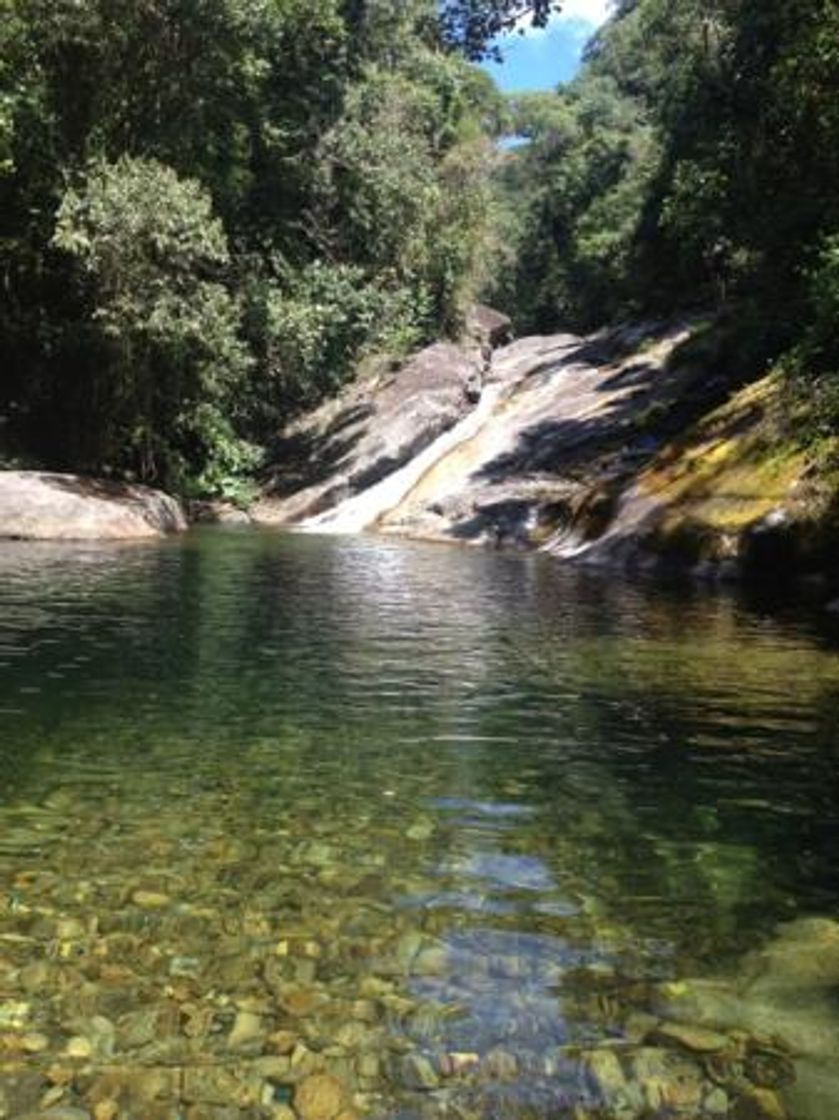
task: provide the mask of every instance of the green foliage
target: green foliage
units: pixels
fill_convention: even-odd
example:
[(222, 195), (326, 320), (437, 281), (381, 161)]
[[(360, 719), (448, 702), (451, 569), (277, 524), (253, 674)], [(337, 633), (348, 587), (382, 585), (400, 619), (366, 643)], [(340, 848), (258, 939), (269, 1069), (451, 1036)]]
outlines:
[(791, 408), (796, 418), (797, 436), (802, 443), (811, 447), (819, 456), (828, 458), (834, 470), (839, 462), (837, 439), (839, 432), (839, 235), (833, 234), (824, 239), (815, 264), (807, 272), (810, 313), (806, 329), (800, 342), (784, 359), (783, 367), (788, 379)]
[(811, 318), (805, 339), (805, 344), (811, 365), (820, 370), (831, 369), (839, 372), (839, 234), (830, 234), (822, 243), (816, 265), (808, 273), (808, 283), (811, 312)]
[(513, 102), (513, 115), (518, 133), (530, 142), (509, 157), (499, 176), (499, 186), (508, 210), (520, 216), (510, 233), (516, 247), (517, 269), (492, 295), (512, 310), (521, 330), (546, 330), (561, 324), (582, 330), (599, 324), (619, 309), (630, 297), (636, 235), (642, 220), (644, 201), (656, 169), (659, 154), (656, 139), (642, 106), (621, 94), (612, 79), (585, 75), (568, 89), (552, 95), (528, 95)]
[(519, 0), (443, 0), (439, 5), (439, 29), (444, 42), (474, 60), (490, 57), (500, 58), (500, 51), (492, 40), (502, 32), (521, 26), (523, 21), (527, 21), (533, 26), (544, 27), (552, 12), (560, 10), (562, 5), (551, 0), (530, 0), (526, 3)]
[(489, 200), (487, 177), (494, 153), (484, 130), (499, 105), (487, 96), (486, 87), (464, 63), (417, 49), (397, 72), (370, 66), (350, 92), (342, 116), (324, 136), (319, 151), (316, 209), (318, 240), (333, 258), (363, 263), (375, 272), (392, 276), (399, 286), (412, 290), (420, 306), (430, 296), (439, 326), (455, 332), (480, 276), (488, 230)]
[(207, 413), (222, 406), (251, 363), (238, 334), (240, 315), (235, 301), (216, 277), (229, 260), (226, 237), (205, 191), (194, 181), (180, 180), (172, 170), (156, 162), (124, 158), (113, 164), (98, 162), (90, 167), (81, 185), (67, 189), (58, 209), (54, 245), (74, 257), (91, 284), (90, 319), (103, 335), (105, 361), (98, 377), (99, 397), (107, 402), (101, 423), (107, 435), (103, 453), (113, 462), (136, 471), (142, 477), (169, 480), (179, 458), (191, 453), (197, 463), (212, 464), (217, 456), (229, 460), (230, 432)]
[(496, 177), (505, 230), (518, 264), (511, 280), (495, 289), (514, 312), (520, 329), (587, 328), (626, 314), (674, 312), (691, 305), (712, 308), (737, 328), (729, 331), (741, 377), (764, 371), (768, 362), (791, 350), (786, 369), (807, 371), (821, 430), (839, 427), (831, 381), (839, 375), (837, 230), (839, 225), (839, 8), (830, 0), (626, 0), (589, 45), (581, 75), (558, 92), (515, 98), (512, 108), (513, 130), (528, 141), (509, 155)]
[(486, 267), (489, 209), (486, 179), (505, 106), (489, 78), (451, 51), (458, 44), (477, 50), (480, 17), (497, 18), (506, 5), (451, 5), (445, 18), (430, 0), (0, 0), (0, 286), (0, 365), (10, 372), (0, 387), (0, 414), (11, 417), (15, 439), (51, 465), (126, 472), (185, 488), (227, 493), (255, 463), (254, 442), (269, 439), (287, 413), (329, 391), (352, 374), (353, 363), (378, 347), (399, 353), (418, 339), (456, 329)]
[(260, 354), (260, 393), (269, 423), (276, 420), (283, 408), (310, 405), (340, 387), (366, 353), (377, 350), (401, 356), (422, 337), (429, 324), (428, 300), (417, 299), (415, 293), (406, 288), (372, 281), (361, 266), (333, 264), (317, 261), (291, 277), (288, 284), (258, 283), (251, 294), (249, 314), (250, 329)]

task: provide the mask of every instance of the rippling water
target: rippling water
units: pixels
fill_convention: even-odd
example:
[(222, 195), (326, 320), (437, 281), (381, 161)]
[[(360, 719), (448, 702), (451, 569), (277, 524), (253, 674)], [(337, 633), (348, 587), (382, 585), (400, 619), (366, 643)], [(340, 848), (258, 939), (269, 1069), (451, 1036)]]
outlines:
[[(839, 666), (834, 637), (817, 622), (698, 592), (641, 587), (565, 570), (546, 560), (352, 537), (331, 539), (207, 531), (149, 547), (3, 546), (0, 560), (0, 1116), (179, 1118), (526, 1117), (712, 1117), (775, 1104), (803, 1120), (835, 1117), (829, 1062), (819, 1047), (834, 1028), (829, 994), (812, 981), (803, 1019), (784, 1036), (777, 970), (776, 929), (800, 931), (798, 956), (834, 951), (831, 919), (839, 916), (837, 763)], [(724, 983), (728, 1010), (680, 1010), (674, 997)], [(739, 976), (756, 977), (766, 1015), (757, 1014)], [(673, 1024), (716, 1031), (718, 1039), (674, 1038)], [(801, 1061), (802, 1030), (817, 1036)]]

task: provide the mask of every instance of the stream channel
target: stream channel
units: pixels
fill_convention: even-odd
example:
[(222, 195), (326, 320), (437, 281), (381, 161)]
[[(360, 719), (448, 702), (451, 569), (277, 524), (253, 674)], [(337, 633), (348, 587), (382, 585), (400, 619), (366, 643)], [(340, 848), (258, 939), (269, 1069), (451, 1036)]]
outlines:
[(461, 1118), (835, 1120), (839, 970), (839, 630), (814, 612), (683, 587), (647, 586), (567, 569), (544, 557), (416, 544), (390, 539), (205, 529), (152, 546), (3, 545), (0, 562), (0, 1117), (66, 1120), (315, 1120)]

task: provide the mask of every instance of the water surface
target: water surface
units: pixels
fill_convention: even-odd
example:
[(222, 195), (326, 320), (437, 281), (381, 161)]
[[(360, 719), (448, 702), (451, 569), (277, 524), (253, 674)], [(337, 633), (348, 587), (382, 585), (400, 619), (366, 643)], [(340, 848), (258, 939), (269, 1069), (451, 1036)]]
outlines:
[[(787, 1092), (793, 1072), (784, 1039), (766, 1039), (748, 1019), (726, 1042), (737, 1061), (711, 1063), (707, 1052), (663, 1036), (674, 1013), (663, 995), (689, 980), (732, 976), (787, 923), (807, 917), (839, 918), (837, 763), (839, 671), (834, 635), (800, 609), (782, 612), (696, 591), (645, 587), (565, 570), (539, 557), (476, 552), (369, 538), (324, 538), (207, 530), (151, 547), (5, 545), (0, 552), (0, 1102), (0, 1115), (127, 1117), (266, 1117), (335, 1120), (352, 1117), (699, 1117), (728, 1115), (744, 1097)], [(821, 1103), (795, 1097), (799, 1120), (821, 1120)]]

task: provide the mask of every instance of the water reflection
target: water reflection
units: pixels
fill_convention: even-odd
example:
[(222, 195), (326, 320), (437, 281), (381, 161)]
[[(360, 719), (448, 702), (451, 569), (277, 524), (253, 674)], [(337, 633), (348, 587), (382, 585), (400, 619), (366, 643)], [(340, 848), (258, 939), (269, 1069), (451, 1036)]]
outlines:
[[(638, 587), (564, 571), (543, 560), (376, 541), (205, 532), (152, 548), (8, 546), (0, 551), (0, 984), (0, 1058), (8, 1054), (8, 1112), (23, 1115), (49, 1100), (84, 1110), (112, 1100), (122, 1116), (276, 1116), (290, 1103), (308, 1120), (304, 1083), (330, 1076), (337, 1109), (312, 1120), (381, 1116), (715, 1116), (762, 1086), (708, 1070), (707, 1060), (659, 1037), (663, 985), (730, 969), (786, 918), (837, 912), (836, 707), (839, 663), (818, 625), (748, 610), (729, 598)], [(56, 1061), (71, 1071), (61, 1083), (48, 1080)]]

